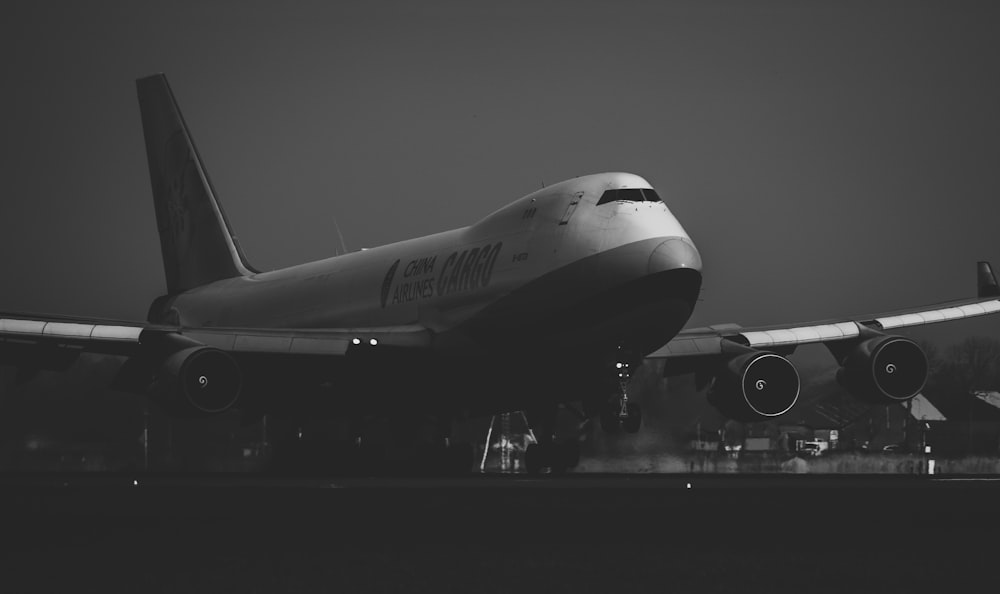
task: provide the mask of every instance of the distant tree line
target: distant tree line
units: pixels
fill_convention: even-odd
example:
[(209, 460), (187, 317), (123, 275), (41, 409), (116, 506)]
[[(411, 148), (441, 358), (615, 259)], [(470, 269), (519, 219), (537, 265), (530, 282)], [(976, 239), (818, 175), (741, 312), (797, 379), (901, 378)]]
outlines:
[(982, 336), (974, 336), (952, 345), (942, 351), (934, 345), (926, 342), (921, 344), (927, 357), (929, 366), (928, 379), (925, 391), (937, 394), (954, 394), (967, 393), (978, 390), (1000, 391), (1000, 340)]

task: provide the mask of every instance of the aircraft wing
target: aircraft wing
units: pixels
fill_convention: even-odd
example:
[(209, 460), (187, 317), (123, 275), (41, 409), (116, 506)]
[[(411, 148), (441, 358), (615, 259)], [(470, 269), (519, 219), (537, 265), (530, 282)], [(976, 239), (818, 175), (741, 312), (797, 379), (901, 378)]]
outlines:
[(326, 328), (318, 329), (198, 327), (167, 326), (124, 321), (45, 315), (18, 314), (0, 312), (0, 363), (15, 353), (31, 351), (35, 347), (45, 349), (50, 348), (129, 356), (140, 352), (144, 346), (158, 341), (166, 335), (177, 335), (232, 353), (329, 355), (342, 356), (357, 348), (377, 346), (416, 348), (431, 346), (432, 332), (425, 327), (417, 325), (363, 328)]
[(879, 333), (896, 329), (993, 314), (1000, 312), (1000, 291), (988, 262), (978, 262), (978, 297), (974, 298), (884, 313), (813, 322), (746, 328), (736, 324), (724, 324), (684, 330), (668, 343), (646, 357), (652, 359), (707, 358), (740, 351), (748, 348), (789, 353), (799, 344), (820, 343), (829, 344), (834, 342), (855, 339), (873, 332)]

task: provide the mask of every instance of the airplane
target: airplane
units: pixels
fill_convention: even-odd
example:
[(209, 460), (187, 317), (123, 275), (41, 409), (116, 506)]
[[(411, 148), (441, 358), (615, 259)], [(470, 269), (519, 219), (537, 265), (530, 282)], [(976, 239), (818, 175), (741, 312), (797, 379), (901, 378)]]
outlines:
[(644, 361), (663, 361), (663, 375), (693, 374), (711, 404), (729, 418), (745, 421), (774, 419), (790, 411), (799, 397), (800, 377), (787, 357), (799, 344), (824, 343), (840, 365), (838, 379), (854, 397), (873, 403), (905, 402), (920, 393), (927, 378), (928, 361), (916, 342), (892, 332), (900, 328), (1000, 312), (1000, 291), (988, 262), (978, 262), (978, 297), (886, 314), (758, 328), (727, 324), (685, 329), (701, 291), (703, 263), (694, 242), (654, 188), (641, 176), (621, 171), (586, 175), (550, 185), (505, 205), (469, 226), (268, 272), (252, 268), (235, 236), (164, 74), (155, 74), (136, 81), (167, 291), (152, 302), (145, 322), (0, 312), (0, 362), (17, 366), (22, 379), (42, 369), (65, 369), (84, 351), (126, 357), (113, 386), (147, 395), (170, 415), (203, 418), (235, 409), (251, 420), (270, 415), (300, 424), (323, 418), (345, 419), (349, 439), (360, 439), (377, 419), (390, 419), (396, 428), (424, 422), (443, 468), (460, 472), (471, 468), (472, 446), (448, 443), (454, 420), (524, 410), (537, 439), (525, 453), (528, 472), (563, 471), (579, 462), (579, 440), (558, 441), (554, 435), (558, 407), (578, 403), (582, 417), (598, 419), (604, 431), (635, 433), (641, 426), (642, 408), (628, 395), (631, 376)]

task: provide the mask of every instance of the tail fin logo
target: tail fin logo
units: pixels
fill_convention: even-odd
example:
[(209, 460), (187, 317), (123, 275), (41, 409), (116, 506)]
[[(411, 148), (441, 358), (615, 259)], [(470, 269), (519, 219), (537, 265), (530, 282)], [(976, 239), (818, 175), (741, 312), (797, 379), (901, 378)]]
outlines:
[(166, 209), (166, 228), (161, 230), (166, 232), (175, 244), (185, 235), (189, 214), (189, 195), (192, 190), (186, 186), (189, 179), (196, 176), (196, 165), (188, 153), (185, 137), (180, 134), (174, 134), (164, 145), (161, 169), (163, 173), (164, 199), (161, 206)]
[(388, 270), (382, 284), (381, 291), (381, 306), (384, 310), (386, 306), (394, 275), (400, 263), (400, 259), (397, 259)]

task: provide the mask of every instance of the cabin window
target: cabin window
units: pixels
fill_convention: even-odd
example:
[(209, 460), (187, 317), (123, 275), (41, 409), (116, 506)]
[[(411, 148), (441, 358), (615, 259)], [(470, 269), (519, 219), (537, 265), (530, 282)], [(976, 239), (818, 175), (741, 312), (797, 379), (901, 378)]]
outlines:
[(641, 202), (645, 201), (656, 202), (663, 202), (654, 190), (648, 189), (626, 188), (628, 189), (612, 189), (605, 191), (597, 203), (599, 205), (614, 201), (635, 202)]

